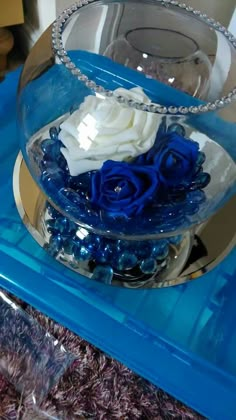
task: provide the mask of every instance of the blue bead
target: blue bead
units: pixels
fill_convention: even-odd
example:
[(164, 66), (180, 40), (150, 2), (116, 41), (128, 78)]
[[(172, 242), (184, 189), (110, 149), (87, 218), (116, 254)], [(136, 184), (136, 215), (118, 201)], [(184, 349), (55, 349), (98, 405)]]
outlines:
[(59, 253), (61, 251), (63, 242), (62, 238), (60, 234), (59, 234), (55, 236), (51, 236), (49, 241), (48, 248), (47, 246), (48, 251), (51, 256), (56, 257)]
[(119, 240), (117, 242), (117, 248), (122, 251), (134, 249), (136, 248), (137, 244), (135, 241)]
[(90, 259), (91, 257), (91, 253), (87, 248), (82, 245), (79, 250), (76, 254), (76, 257), (78, 261), (86, 261)]
[(182, 235), (176, 235), (178, 236), (173, 236), (169, 238), (169, 243), (175, 245), (179, 245), (181, 242), (183, 238)]
[(103, 239), (102, 237), (95, 235), (91, 238), (92, 243), (96, 249), (97, 248), (100, 247), (102, 243)]
[(58, 165), (60, 168), (61, 169), (67, 173), (65, 174), (69, 174), (69, 170), (66, 159), (65, 158), (61, 153), (61, 150), (58, 158)]
[(201, 172), (194, 180), (191, 184), (190, 189), (191, 190), (202, 189), (206, 187), (209, 183), (211, 179), (211, 178), (209, 174), (205, 172)]
[(98, 265), (94, 270), (91, 278), (94, 280), (99, 281), (106, 284), (110, 285), (112, 282), (113, 274), (113, 270), (110, 266), (106, 266)]
[(162, 249), (157, 245), (155, 247), (154, 245), (151, 252), (151, 256), (154, 258), (158, 258), (156, 257), (162, 253)]
[(49, 203), (47, 201), (46, 208), (48, 213), (52, 218), (57, 219), (55, 218), (60, 217), (60, 213)]
[(181, 125), (177, 123), (175, 123), (171, 124), (168, 128), (168, 132), (175, 132), (184, 137), (186, 134), (185, 128)]
[(187, 199), (190, 204), (201, 204), (205, 201), (206, 197), (204, 191), (200, 190), (196, 190), (192, 192), (191, 192), (187, 195)]
[(73, 240), (72, 242), (70, 238), (66, 240), (63, 243), (63, 249), (66, 254), (71, 255), (74, 253), (74, 247)]
[(169, 249), (168, 245), (166, 245), (157, 256), (156, 259), (159, 261), (166, 259), (169, 253)]
[(49, 155), (52, 147), (54, 144), (55, 143), (54, 140), (50, 139), (46, 139), (41, 142), (41, 149), (44, 154)]
[(91, 172), (87, 172), (87, 173), (77, 176), (70, 176), (68, 179), (68, 188), (70, 188), (78, 192), (85, 197), (89, 195), (91, 186)]
[(63, 188), (59, 191), (59, 195), (60, 194), (65, 197), (68, 201), (76, 205), (79, 205), (81, 202), (81, 198), (79, 194), (71, 190), (64, 188)]
[(199, 205), (195, 203), (191, 204), (192, 203), (188, 203), (185, 207), (185, 214), (188, 215), (192, 215), (196, 214), (199, 210)]
[(51, 139), (56, 140), (58, 137), (58, 129), (54, 126), (50, 128), (49, 131), (49, 132)]
[(62, 234), (68, 236), (74, 235), (76, 228), (76, 227), (75, 223), (71, 222), (68, 218), (64, 217), (59, 217), (55, 222), (55, 228)]
[(44, 160), (49, 160), (54, 161), (57, 165), (57, 167), (60, 167), (60, 163), (64, 168), (66, 165), (66, 161), (64, 157), (61, 153), (62, 144), (60, 140), (44, 139), (41, 144), (41, 148), (44, 154)]
[(121, 271), (124, 270), (131, 269), (136, 266), (138, 261), (136, 256), (132, 253), (127, 251), (120, 256), (117, 263), (116, 268)]
[(49, 233), (55, 236), (55, 235), (59, 233), (58, 229), (55, 226), (55, 220), (53, 219), (48, 220), (46, 221), (46, 225), (48, 233)]
[(145, 274), (152, 274), (156, 272), (158, 267), (157, 264), (156, 260), (153, 258), (147, 258), (141, 262), (140, 267), (141, 271)]
[(206, 159), (205, 153), (200, 151), (199, 150), (197, 161), (197, 166), (201, 167), (204, 163)]
[(114, 255), (114, 250), (112, 245), (108, 244), (106, 244), (103, 248), (102, 246), (102, 250), (97, 251), (96, 254), (96, 260), (102, 263), (109, 263), (111, 262)]
[(44, 171), (41, 176), (41, 181), (46, 190), (50, 192), (57, 192), (64, 184), (64, 175), (62, 171), (53, 169), (53, 170)]

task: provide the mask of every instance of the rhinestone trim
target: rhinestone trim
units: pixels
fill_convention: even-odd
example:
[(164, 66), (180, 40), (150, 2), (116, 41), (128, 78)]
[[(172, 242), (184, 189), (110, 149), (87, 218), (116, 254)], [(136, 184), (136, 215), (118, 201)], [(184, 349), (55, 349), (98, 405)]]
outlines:
[[(121, 103), (129, 107), (154, 113), (163, 114), (178, 114), (185, 115), (189, 113), (194, 114), (203, 113), (219, 109), (229, 104), (235, 99), (236, 87), (225, 96), (213, 102), (209, 102), (203, 105), (186, 107), (184, 106), (175, 107), (171, 106), (167, 107), (153, 103), (149, 105), (139, 102), (131, 101), (124, 97), (118, 96), (111, 90), (107, 90), (101, 86), (97, 85), (94, 81), (89, 80), (87, 76), (80, 71), (69, 57), (63, 45), (62, 35), (67, 21), (81, 8), (91, 3), (94, 3), (99, 0), (79, 0), (70, 7), (64, 10), (58, 17), (52, 26), (52, 47), (56, 55), (61, 62), (70, 72), (87, 86), (97, 93), (101, 93), (108, 97), (115, 97)], [(222, 33), (236, 50), (236, 38), (222, 25), (198, 10), (195, 10), (191, 7), (183, 3), (180, 3), (176, 0), (155, 0), (160, 4), (167, 7), (170, 5), (185, 10), (188, 14), (192, 14), (197, 17), (209, 26)]]

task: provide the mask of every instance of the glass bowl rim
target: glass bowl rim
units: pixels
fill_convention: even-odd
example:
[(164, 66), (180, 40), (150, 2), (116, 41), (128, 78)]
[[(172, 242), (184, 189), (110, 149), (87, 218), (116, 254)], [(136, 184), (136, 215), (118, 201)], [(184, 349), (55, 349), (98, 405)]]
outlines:
[[(154, 103), (147, 104), (128, 99), (122, 95), (118, 95), (111, 90), (106, 89), (88, 78), (73, 62), (70, 58), (63, 44), (63, 40), (62, 36), (67, 23), (71, 18), (75, 14), (82, 8), (90, 4), (99, 3), (99, 0), (80, 0), (70, 7), (65, 9), (56, 19), (52, 26), (52, 47), (56, 56), (60, 61), (79, 81), (84, 83), (88, 88), (104, 97), (112, 97), (122, 104), (129, 107), (148, 112), (160, 114), (176, 115), (197, 114), (201, 114), (212, 111), (215, 111), (228, 105), (234, 100), (236, 99), (236, 86), (224, 96), (214, 101), (205, 103), (197, 106), (165, 106)], [(236, 38), (225, 27), (215, 20), (204, 13), (176, 0), (156, 0), (155, 3), (163, 7), (174, 6), (179, 8), (198, 19), (223, 35), (236, 51)]]

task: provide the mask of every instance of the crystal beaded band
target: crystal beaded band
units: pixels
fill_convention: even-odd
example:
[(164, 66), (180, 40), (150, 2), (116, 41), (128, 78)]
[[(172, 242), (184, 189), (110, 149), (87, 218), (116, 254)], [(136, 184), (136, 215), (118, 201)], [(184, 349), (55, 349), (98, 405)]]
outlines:
[[(166, 114), (173, 115), (180, 114), (184, 115), (189, 113), (194, 114), (199, 114), (219, 109), (229, 104), (236, 99), (236, 86), (226, 95), (215, 101), (202, 104), (198, 106), (192, 106), (188, 107), (184, 106), (171, 106), (167, 107), (152, 103), (151, 104), (147, 104), (128, 99), (122, 96), (116, 96), (113, 91), (105, 89), (104, 87), (98, 85), (93, 81), (88, 79), (88, 77), (82, 73), (80, 69), (73, 63), (64, 47), (62, 37), (66, 25), (71, 16), (83, 7), (91, 3), (94, 3), (98, 0), (81, 0), (70, 7), (64, 10), (54, 23), (52, 29), (52, 43), (55, 54), (66, 67), (69, 71), (89, 88), (98, 93), (102, 94), (107, 97), (115, 97), (118, 102), (130, 107), (140, 110), (161, 114)], [(209, 26), (222, 34), (230, 43), (235, 50), (236, 48), (236, 38), (223, 26), (218, 22), (197, 10), (183, 3), (180, 3), (175, 0), (157, 0), (155, 1), (166, 7), (170, 6), (174, 6), (186, 11), (186, 12), (195, 16)]]

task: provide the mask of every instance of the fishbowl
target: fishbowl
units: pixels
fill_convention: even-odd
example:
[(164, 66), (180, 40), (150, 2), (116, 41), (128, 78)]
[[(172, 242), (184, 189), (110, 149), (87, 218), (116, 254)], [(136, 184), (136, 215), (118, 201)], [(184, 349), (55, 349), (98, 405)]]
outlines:
[[(222, 239), (215, 222), (214, 229), (207, 229), (217, 213), (232, 201), (236, 185), (236, 104), (236, 39), (220, 24), (199, 11), (173, 0), (81, 0), (65, 10), (44, 33), (28, 55), (21, 77), (18, 95), (18, 128), (21, 150), (15, 167), (14, 188), (18, 209), (31, 233), (52, 257), (89, 278), (108, 284), (132, 288), (153, 288), (177, 284), (195, 277), (211, 266), (212, 259), (200, 233), (210, 230), (212, 242), (220, 243)], [(193, 262), (197, 263), (193, 271), (187, 269)]]

